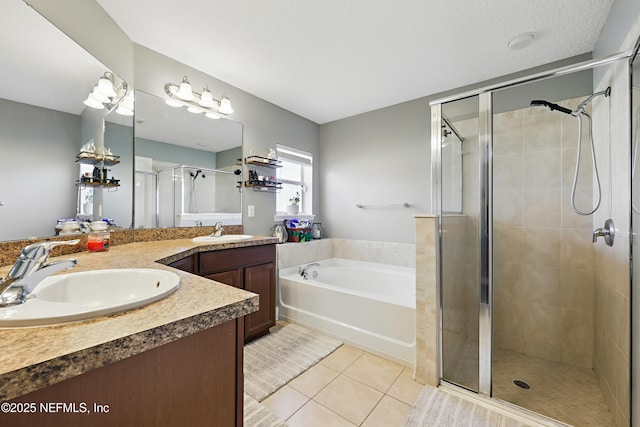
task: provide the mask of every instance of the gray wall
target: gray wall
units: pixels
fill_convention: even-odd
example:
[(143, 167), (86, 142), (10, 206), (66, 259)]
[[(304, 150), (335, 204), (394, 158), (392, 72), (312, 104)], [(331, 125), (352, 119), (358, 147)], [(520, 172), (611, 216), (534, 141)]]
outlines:
[(195, 166), (213, 169), (216, 168), (216, 153), (207, 151), (194, 149), (141, 138), (135, 138), (135, 152), (136, 156), (148, 157), (160, 161), (176, 163), (181, 165), (190, 166)]
[(79, 168), (74, 161), (77, 154), (80, 138), (80, 116), (0, 99), (0, 169), (5, 177), (13, 178), (0, 180), (0, 200), (5, 204), (0, 209), (0, 241), (20, 239), (27, 237), (44, 237), (54, 235), (57, 218), (74, 218), (76, 213), (76, 191), (75, 182), (78, 178)]
[[(430, 212), (430, 112), (427, 100), (421, 99), (326, 124), (321, 126), (321, 145), (320, 160), (322, 167), (320, 178), (321, 187), (320, 212), (326, 236), (332, 237), (395, 242), (414, 243), (414, 224), (412, 214)], [(375, 205), (400, 204), (405, 202), (409, 203), (411, 208), (356, 208), (356, 204)]]

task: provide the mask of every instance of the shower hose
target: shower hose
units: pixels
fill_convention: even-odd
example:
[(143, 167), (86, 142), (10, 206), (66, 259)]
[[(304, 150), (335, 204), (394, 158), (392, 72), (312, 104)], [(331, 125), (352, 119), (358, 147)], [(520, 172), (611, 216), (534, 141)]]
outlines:
[[(583, 111), (574, 116), (578, 119), (578, 143), (576, 159), (576, 166), (572, 185), (571, 206), (575, 213), (585, 216), (593, 214), (599, 207), (601, 202), (601, 187), (597, 164), (594, 143), (592, 123), (592, 117), (587, 113)], [(575, 203), (577, 182), (581, 163), (582, 139), (582, 119), (581, 115), (585, 115), (589, 121), (589, 134), (592, 162), (595, 175), (597, 190), (597, 202), (595, 207), (589, 211), (582, 211), (577, 208)]]

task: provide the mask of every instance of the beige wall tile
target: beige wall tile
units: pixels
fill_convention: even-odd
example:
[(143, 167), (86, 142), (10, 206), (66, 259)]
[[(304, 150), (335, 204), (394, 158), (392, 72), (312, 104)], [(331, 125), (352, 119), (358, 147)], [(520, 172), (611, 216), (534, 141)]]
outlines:
[(555, 150), (537, 151), (524, 154), (523, 163), (523, 181), (524, 189), (549, 189), (561, 187), (561, 165), (562, 163), (560, 150), (557, 146)]
[(561, 249), (560, 245), (561, 241), (561, 237), (557, 230), (542, 228), (525, 228), (521, 231), (523, 235), (522, 240), (523, 245), (521, 249), (522, 253), (522, 257), (521, 261), (526, 264), (534, 265), (561, 266)]
[(560, 307), (561, 301), (561, 270), (559, 267), (545, 266), (536, 266), (529, 264), (522, 266), (522, 288), (520, 293), (521, 297), (527, 302), (550, 306)]
[(494, 155), (514, 154), (523, 152), (523, 133), (522, 129), (523, 119), (523, 110), (516, 110), (494, 115), (493, 120), (493, 145)]
[(524, 153), (558, 149), (561, 141), (561, 115), (541, 107), (531, 107), (523, 110)]
[(561, 290), (561, 307), (578, 310), (594, 313), (594, 281), (592, 272), (583, 270), (567, 268), (563, 268), (561, 274), (561, 280), (560, 284)]
[(561, 222), (561, 189), (543, 189), (539, 190), (524, 190), (524, 227), (536, 227), (557, 228)]
[(562, 229), (562, 266), (580, 269), (588, 271), (593, 271), (593, 253), (592, 232), (588, 230), (570, 229)]
[(502, 191), (494, 191), (493, 198), (493, 220), (495, 226), (521, 226), (524, 221), (524, 195), (522, 190), (504, 190)]
[[(520, 191), (523, 187), (523, 182), (524, 176), (523, 172), (524, 166), (524, 159), (522, 154), (512, 154), (508, 155), (502, 155), (494, 156), (493, 163), (494, 191)], [(472, 182), (468, 188), (473, 188), (479, 186), (477, 176), (475, 175)]]

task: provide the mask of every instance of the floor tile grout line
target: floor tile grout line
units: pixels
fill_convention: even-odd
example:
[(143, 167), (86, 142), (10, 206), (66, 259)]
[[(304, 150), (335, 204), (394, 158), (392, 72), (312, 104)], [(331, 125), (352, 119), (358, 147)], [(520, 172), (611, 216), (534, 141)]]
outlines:
[(306, 405), (311, 401), (320, 405), (348, 422), (352, 423), (336, 412), (315, 399), (319, 394), (331, 384), (333, 383), (342, 376), (350, 379), (377, 392), (381, 393), (380, 397), (372, 408), (367, 414), (363, 420), (359, 425), (360, 426), (365, 422), (386, 396), (396, 401), (409, 406), (413, 406), (407, 404), (401, 400), (389, 395), (388, 392), (391, 388), (398, 380), (404, 371), (404, 367), (387, 388), (385, 392), (378, 390), (363, 382), (346, 374), (346, 370), (354, 364), (363, 356), (367, 353), (364, 352), (350, 364), (341, 372), (339, 372), (325, 365), (322, 365), (326, 368), (338, 373), (339, 374), (318, 391), (311, 397), (310, 397), (294, 387), (289, 385), (295, 378), (289, 381), (286, 385), (287, 385), (305, 396), (308, 399), (298, 409), (285, 420), (285, 422), (290, 419)]
[(311, 367), (286, 383), (283, 387), (288, 386), (297, 392), (303, 395), (306, 400), (291, 414), (283, 421), (287, 422), (293, 418), (303, 408), (312, 401), (333, 413), (350, 424), (355, 425), (338, 413), (315, 399), (322, 391), (341, 377), (352, 380), (376, 392), (380, 393), (380, 397), (359, 425), (361, 427), (381, 403), (386, 396), (399, 403), (412, 407), (413, 405), (409, 404), (398, 398), (389, 394), (390, 390), (398, 381), (407, 367), (400, 365), (398, 366), (402, 368), (384, 392), (379, 390), (347, 374), (346, 371), (366, 355), (368, 354), (386, 360), (385, 359), (354, 347), (360, 354), (350, 363), (343, 369), (339, 371), (328, 365), (321, 363), (333, 353), (333, 352), (322, 359), (318, 361), (316, 365), (320, 364), (325, 368), (338, 374), (311, 397), (291, 385), (293, 381), (313, 367)]
[[(315, 403), (320, 405), (333, 413), (339, 416), (346, 421), (351, 423), (339, 414), (314, 399), (318, 395), (331, 384), (337, 380), (340, 376), (344, 375), (344, 371), (354, 364), (358, 359), (364, 355), (363, 351), (356, 359), (341, 371), (338, 371), (326, 365), (322, 364), (323, 367), (331, 370), (338, 373), (334, 378), (319, 390), (311, 397), (308, 396), (289, 384), (297, 378), (309, 370), (313, 368), (313, 366), (308, 369), (289, 381), (285, 384), (307, 397), (307, 401), (302, 405), (290, 416), (285, 421), (285, 422), (290, 419), (306, 405), (311, 401)], [(317, 365), (327, 358), (342, 346), (340, 346), (333, 352), (318, 361)]]

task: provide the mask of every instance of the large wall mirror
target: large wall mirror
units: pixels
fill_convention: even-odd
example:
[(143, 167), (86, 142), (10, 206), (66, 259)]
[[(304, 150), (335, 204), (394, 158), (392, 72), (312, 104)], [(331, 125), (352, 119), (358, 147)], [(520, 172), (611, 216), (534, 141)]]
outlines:
[[(123, 87), (123, 82), (87, 52), (21, 0), (2, 1), (0, 8), (0, 65), (2, 72), (0, 83), (0, 228), (0, 241), (53, 236), (60, 230), (55, 228), (59, 219), (74, 218), (83, 214), (88, 220), (108, 218), (120, 227), (131, 228), (133, 221), (133, 118), (119, 115), (106, 108), (98, 110), (86, 106), (84, 102), (105, 72), (112, 76), (116, 87)], [(92, 161), (87, 159), (77, 162), (82, 146), (88, 147), (91, 143), (108, 148), (117, 160), (107, 165), (100, 164), (101, 171), (112, 184), (107, 185), (94, 181), (93, 174), (96, 165), (86, 165)], [(83, 167), (90, 175), (82, 181)]]
[(242, 156), (242, 124), (227, 119), (211, 119), (202, 114), (193, 114), (183, 107), (173, 107), (166, 104), (164, 99), (139, 91), (135, 91), (135, 228), (210, 226), (219, 221), (226, 225), (242, 225), (242, 213), (241, 192), (238, 183), (241, 179), (239, 162)]

